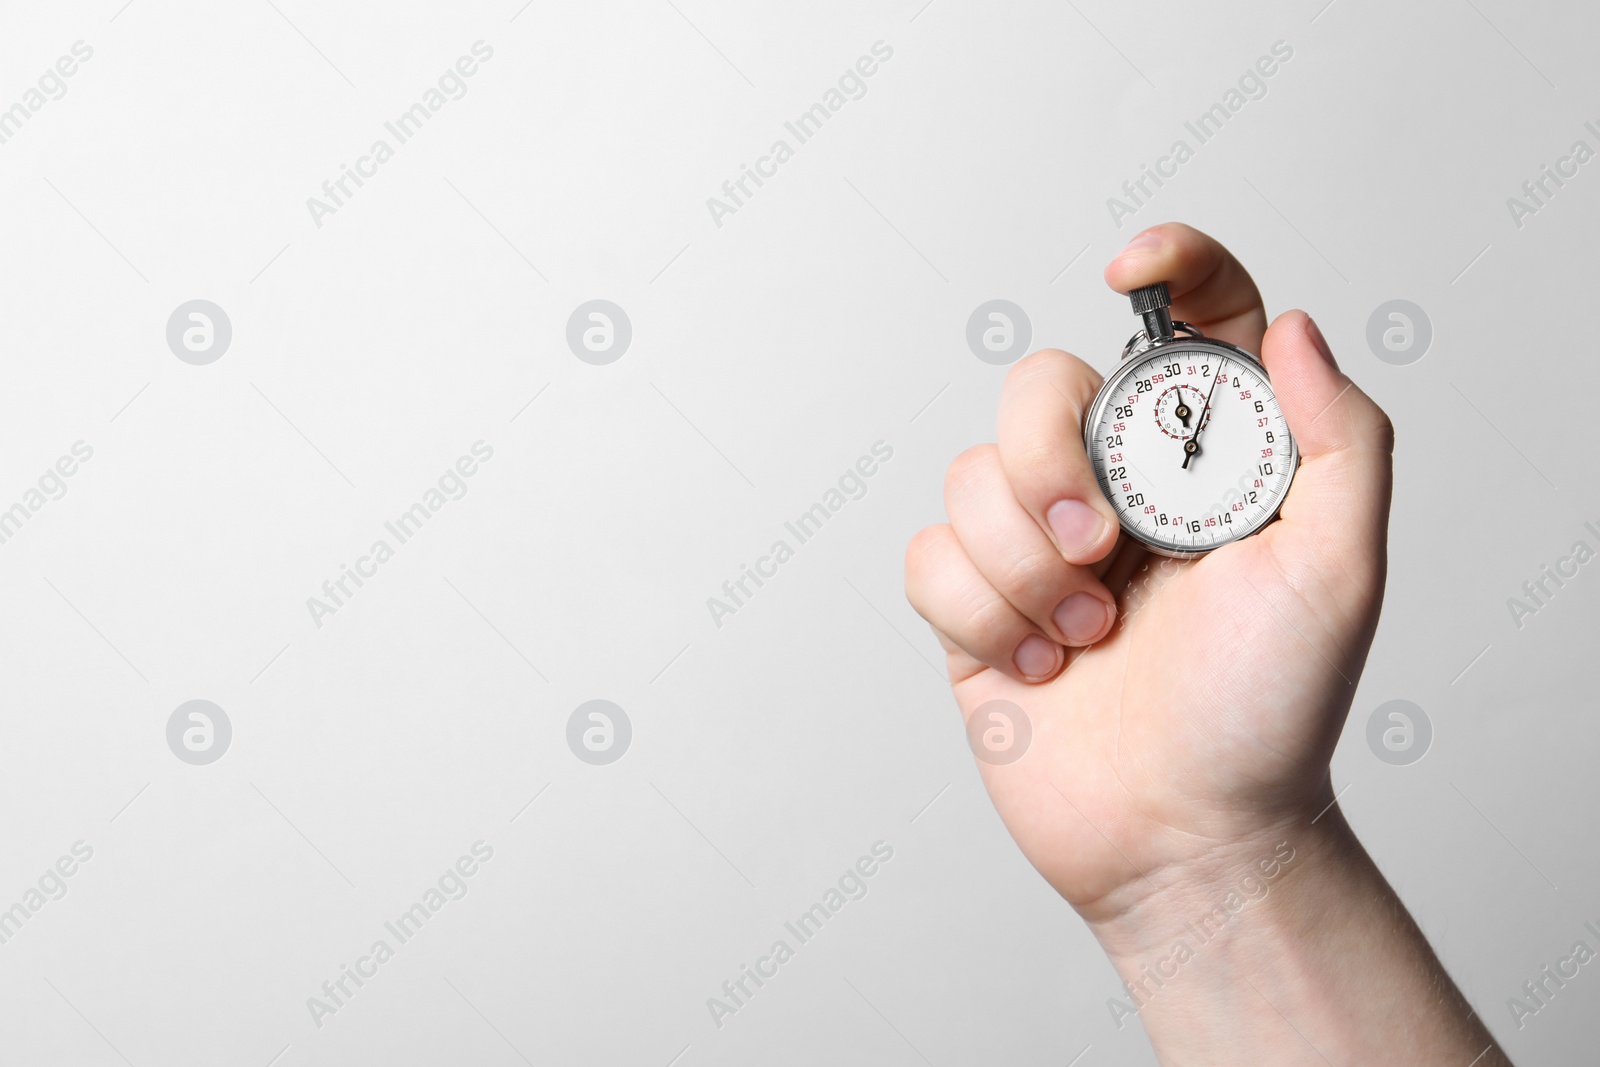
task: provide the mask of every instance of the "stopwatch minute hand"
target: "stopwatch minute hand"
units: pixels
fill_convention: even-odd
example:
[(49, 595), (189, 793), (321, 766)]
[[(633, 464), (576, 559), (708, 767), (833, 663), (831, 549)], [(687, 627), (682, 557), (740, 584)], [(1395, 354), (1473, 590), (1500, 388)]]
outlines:
[(1185, 457), (1181, 468), (1186, 470), (1189, 464), (1190, 459), (1200, 451), (1198, 439), (1206, 424), (1206, 416), (1209, 410), (1209, 405), (1221, 376), (1222, 367), (1219, 363), (1217, 374), (1214, 376), (1212, 385), (1206, 396), (1206, 399), (1198, 418), (1194, 433), (1185, 443), (1184, 449)]

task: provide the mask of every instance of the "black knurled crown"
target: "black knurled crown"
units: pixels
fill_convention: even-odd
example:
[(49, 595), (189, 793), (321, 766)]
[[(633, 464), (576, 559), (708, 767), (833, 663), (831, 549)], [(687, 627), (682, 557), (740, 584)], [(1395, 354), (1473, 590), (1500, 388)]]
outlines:
[(1171, 302), (1167, 286), (1164, 282), (1133, 290), (1129, 295), (1135, 314), (1143, 315), (1155, 310), (1169, 307)]

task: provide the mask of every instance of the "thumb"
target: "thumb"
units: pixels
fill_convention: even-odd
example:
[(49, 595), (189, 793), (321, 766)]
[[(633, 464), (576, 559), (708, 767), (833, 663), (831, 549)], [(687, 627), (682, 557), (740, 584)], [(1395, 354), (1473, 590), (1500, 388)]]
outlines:
[(1318, 326), (1302, 311), (1289, 311), (1275, 319), (1265, 334), (1261, 352), (1276, 396), (1300, 452), (1301, 462), (1277, 522), (1270, 529), (1274, 551), (1291, 581), (1346, 584), (1351, 593), (1381, 594), (1386, 562), (1387, 529), (1392, 485), (1393, 428), (1386, 414), (1339, 369)]

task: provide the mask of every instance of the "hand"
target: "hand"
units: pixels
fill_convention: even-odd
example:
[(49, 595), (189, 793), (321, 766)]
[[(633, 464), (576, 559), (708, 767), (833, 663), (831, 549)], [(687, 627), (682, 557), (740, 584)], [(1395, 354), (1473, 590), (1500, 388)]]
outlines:
[(1269, 856), (1283, 836), (1297, 837), (1332, 799), (1327, 768), (1374, 633), (1384, 586), (1393, 433), (1387, 416), (1339, 371), (1316, 324), (1300, 311), (1286, 312), (1268, 327), (1260, 295), (1245, 269), (1216, 241), (1188, 227), (1170, 223), (1142, 234), (1105, 269), (1106, 281), (1119, 293), (1164, 280), (1174, 297), (1173, 314), (1215, 337), (1261, 354), (1303, 459), (1279, 519), (1260, 533), (1191, 562), (1154, 557), (1120, 534), (1115, 513), (1099, 491), (1083, 445), (1081, 420), (1102, 380), (1088, 364), (1062, 351), (1037, 351), (1009, 372), (1000, 404), (998, 442), (964, 452), (949, 468), (944, 496), (950, 523), (922, 530), (910, 543), (906, 566), (908, 597), (939, 635), (962, 716), (995, 699), (1017, 704), (1032, 723), (1031, 748), (1011, 765), (980, 765), (988, 790), (1010, 831), (1037, 870), (1100, 931), (1152, 898), (1219, 877), (1223, 869)]

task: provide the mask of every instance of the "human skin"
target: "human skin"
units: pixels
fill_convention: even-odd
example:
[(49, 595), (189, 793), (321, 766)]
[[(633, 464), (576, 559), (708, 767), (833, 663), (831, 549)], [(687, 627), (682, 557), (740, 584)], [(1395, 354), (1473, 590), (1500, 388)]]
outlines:
[[(1188, 562), (1153, 555), (1120, 533), (1115, 513), (1098, 489), (1082, 440), (1082, 420), (1102, 381), (1090, 366), (1064, 351), (1038, 351), (1012, 367), (1001, 394), (997, 444), (977, 445), (953, 461), (944, 486), (948, 523), (919, 531), (906, 552), (907, 596), (944, 645), (951, 683), (964, 719), (989, 701), (1010, 701), (1031, 723), (1031, 745), (1013, 764), (979, 763), (989, 795), (1026, 857), (1088, 923), (1131, 992), (1129, 997), (1163, 1064), (1396, 1064), (1489, 1067), (1508, 1064), (1354, 835), (1335, 803), (1328, 769), (1377, 625), (1386, 573), (1393, 431), (1388, 417), (1339, 370), (1318, 327), (1300, 310), (1268, 322), (1259, 292), (1245, 269), (1218, 242), (1182, 224), (1165, 224), (1137, 236), (1105, 269), (1106, 282), (1120, 293), (1162, 281), (1170, 287), (1173, 317), (1261, 356), (1302, 458), (1279, 519), (1257, 534)], [(1209, 914), (1218, 917), (1202, 942), (1190, 924)], [(1192, 954), (1172, 960), (1180, 939)]]

